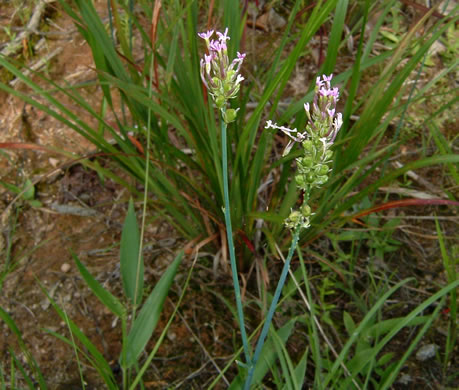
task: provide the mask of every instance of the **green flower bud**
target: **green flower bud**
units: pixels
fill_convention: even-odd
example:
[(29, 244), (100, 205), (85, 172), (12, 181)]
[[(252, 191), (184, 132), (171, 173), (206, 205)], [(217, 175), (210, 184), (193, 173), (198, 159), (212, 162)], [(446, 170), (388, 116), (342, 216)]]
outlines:
[(306, 188), (306, 187), (308, 184), (304, 175), (300, 174), (299, 175), (295, 175), (295, 181), (298, 187), (302, 189)]
[(310, 184), (311, 184), (315, 183), (316, 179), (316, 177), (312, 171), (311, 173), (309, 173), (305, 175), (306, 181)]
[(321, 138), (325, 136), (328, 132), (329, 131), (329, 127), (328, 123), (320, 123), (319, 126), (318, 133)]
[(320, 176), (325, 175), (329, 172), (329, 167), (327, 165), (323, 164), (320, 164), (315, 167), (315, 173)]
[(310, 172), (314, 165), (314, 162), (309, 158), (300, 158), (298, 159), (297, 160), (298, 172), (302, 174), (306, 174)]
[(215, 103), (218, 109), (219, 107), (219, 109), (223, 108), (226, 102), (226, 100), (224, 96), (220, 95), (215, 98)]
[(325, 176), (317, 176), (314, 181), (314, 184), (317, 185), (321, 185), (325, 184), (328, 180), (328, 176), (324, 175)]
[(308, 217), (304, 217), (299, 211), (292, 211), (288, 218), (286, 219), (285, 224), (288, 228), (292, 229), (296, 229), (298, 225), (302, 227), (303, 228), (307, 228), (310, 226), (310, 222)]
[(304, 157), (299, 160), (301, 160), (300, 165), (305, 168), (309, 168), (308, 169), (313, 167), (314, 163), (313, 159), (310, 157)]
[(232, 93), (228, 96), (228, 99), (236, 97), (239, 91), (240, 87), (238, 84), (234, 89)]
[(216, 89), (219, 89), (221, 86), (221, 82), (220, 78), (216, 77), (212, 77), (212, 81), (215, 86), (216, 84)]
[(302, 145), (305, 151), (306, 152), (312, 155), (313, 155), (315, 151), (315, 147), (312, 141), (310, 140), (306, 140), (304, 141), (303, 141)]
[(295, 228), (299, 225), (304, 228), (308, 228), (310, 225), (309, 218), (305, 217), (298, 211), (292, 211), (288, 218), (286, 219), (285, 224), (288, 228), (293, 229), (297, 229)]
[(223, 88), (225, 95), (230, 91), (233, 87), (230, 82), (226, 81), (225, 81), (223, 85)]
[(236, 118), (238, 109), (227, 109), (226, 111), (222, 111), (223, 117), (223, 119), (227, 124), (233, 122)]
[(303, 204), (300, 209), (301, 213), (303, 216), (304, 217), (309, 217), (311, 214), (311, 209), (307, 204)]
[(293, 229), (297, 226), (300, 221), (300, 220), (302, 217), (300, 212), (298, 211), (292, 211), (289, 216), (285, 221), (285, 224), (288, 228)]
[(333, 151), (329, 150), (328, 149), (325, 153), (324, 158), (325, 161), (327, 161), (331, 159), (333, 155)]

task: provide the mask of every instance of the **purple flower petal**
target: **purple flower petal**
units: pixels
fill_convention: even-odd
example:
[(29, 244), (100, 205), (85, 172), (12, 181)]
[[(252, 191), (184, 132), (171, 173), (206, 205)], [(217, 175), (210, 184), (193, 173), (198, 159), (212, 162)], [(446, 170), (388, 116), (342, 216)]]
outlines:
[(320, 88), (323, 86), (323, 82), (320, 77), (319, 75), (316, 79), (316, 85), (319, 89)]
[(210, 64), (212, 61), (214, 57), (213, 53), (212, 53), (209, 55), (205, 54), (204, 56), (205, 62), (206, 64)]
[(229, 40), (230, 38), (231, 37), (227, 36), (228, 30), (228, 26), (225, 30), (225, 32), (223, 34), (217, 31), (217, 33), (215, 34), (217, 34), (219, 38), (222, 43), (226, 43), (226, 40)]
[(206, 40), (207, 40), (213, 35), (214, 31), (215, 30), (209, 30), (209, 31), (202, 33), (198, 33), (198, 36)]
[(225, 43), (214, 40), (215, 41), (211, 41), (209, 46), (210, 50), (217, 52), (221, 52), (227, 50), (227, 47)]

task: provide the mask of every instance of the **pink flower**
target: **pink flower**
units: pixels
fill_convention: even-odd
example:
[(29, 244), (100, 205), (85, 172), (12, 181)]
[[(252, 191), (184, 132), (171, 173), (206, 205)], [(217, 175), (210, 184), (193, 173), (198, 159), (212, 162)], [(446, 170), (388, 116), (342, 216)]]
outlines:
[(212, 51), (219, 52), (227, 50), (227, 47), (225, 42), (221, 42), (214, 40), (210, 42), (209, 49)]
[(198, 33), (198, 36), (206, 40), (207, 40), (213, 35), (214, 31), (215, 30), (210, 30), (204, 33)]
[(228, 56), (226, 41), (230, 39), (228, 35), (228, 27), (223, 33), (216, 31), (218, 39), (214, 40), (209, 40), (215, 31), (212, 30), (197, 35), (205, 40), (209, 54), (205, 54), (203, 59), (200, 60), (201, 70), (201, 77), (206, 87), (217, 104), (218, 108), (222, 109), (229, 99), (235, 98), (240, 88), (240, 84), (244, 79), (239, 72), (246, 54), (237, 53), (237, 57), (230, 62)]
[(231, 37), (227, 36), (228, 30), (228, 28), (226, 28), (224, 33), (223, 34), (219, 32), (217, 32), (217, 35), (222, 43), (224, 43), (227, 41), (225, 40), (230, 40), (230, 38)]

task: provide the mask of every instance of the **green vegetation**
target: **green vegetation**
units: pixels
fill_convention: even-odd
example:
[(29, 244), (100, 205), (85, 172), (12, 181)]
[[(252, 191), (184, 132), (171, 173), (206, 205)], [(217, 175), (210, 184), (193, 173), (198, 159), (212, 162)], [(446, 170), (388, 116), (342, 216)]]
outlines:
[[(217, 283), (208, 288), (241, 329), (234, 328), (232, 355), (221, 370), (211, 358), (217, 370), (202, 388), (265, 388), (288, 389), (389, 389), (400, 379), (407, 361), (414, 361), (420, 346), (434, 340), (437, 355), (431, 357), (442, 370), (437, 379), (445, 388), (459, 384), (453, 368), (457, 361), (457, 249), (436, 216), (457, 213), (458, 163), (457, 136), (445, 130), (454, 117), (457, 94), (452, 85), (457, 67), (457, 7), (447, 12), (439, 8), (409, 7), (394, 0), (381, 2), (337, 0), (317, 1), (265, 2), (286, 23), (271, 33), (258, 34), (242, 2), (220, 0), (209, 10), (207, 2), (170, 0), (161, 2), (121, 0), (108, 2), (108, 23), (90, 0), (58, 1), (60, 8), (73, 22), (91, 50), (98, 79), (90, 84), (63, 84), (35, 72), (29, 77), (13, 59), (0, 56), (0, 65), (29, 88), (28, 92), (0, 82), (0, 89), (47, 113), (90, 142), (109, 163), (101, 164), (97, 159), (83, 159), (79, 163), (96, 171), (102, 182), (108, 178), (123, 187), (142, 205), (140, 228), (133, 203), (130, 199), (120, 241), (120, 276), (124, 296), (115, 296), (92, 275), (76, 254), (72, 254), (78, 271), (90, 290), (120, 323), (119, 379), (108, 360), (42, 284), (42, 291), (67, 327), (68, 334), (47, 331), (73, 348), (83, 389), (89, 364), (107, 389), (143, 389), (151, 375), (151, 364), (180, 308), (180, 303), (201, 283), (192, 263), (186, 270), (182, 247), (175, 248), (174, 259), (154, 286), (145, 285), (144, 229), (158, 217), (173, 227), (179, 237), (195, 244), (203, 242), (208, 253), (230, 252), (237, 301)], [(342, 113), (342, 128), (323, 152), (320, 171), (314, 178), (329, 178), (297, 187), (294, 167), (306, 164), (303, 144), (293, 146), (289, 154), (282, 155), (288, 137), (265, 128), (266, 120), (303, 132), (311, 123), (303, 104), (312, 104), (317, 76), (334, 74), (332, 86), (341, 89), (337, 110)], [(215, 103), (202, 85), (199, 61), (206, 49), (197, 34), (209, 28), (229, 31), (228, 54), (230, 61), (242, 51), (247, 55), (240, 73), (245, 77), (236, 96)], [(435, 255), (443, 276), (424, 289), (418, 283), (426, 277), (403, 265), (417, 257), (405, 243), (411, 236), (404, 231), (405, 210), (420, 210), (430, 218), (438, 246)], [(10, 366), (0, 365), (1, 388), (50, 386), (22, 336), (21, 327), (6, 310), (0, 308), (0, 317), (17, 340), (18, 349), (9, 348)], [(26, 206), (41, 207), (31, 180), (23, 184), (0, 182)], [(174, 311), (154, 334), (175, 276), (186, 274), (174, 299)], [(436, 193), (416, 187), (417, 176), (434, 169)], [(87, 102), (81, 93), (90, 86), (101, 92), (99, 108)], [(291, 87), (301, 67), (308, 69), (307, 85)], [(304, 210), (307, 201), (308, 210), (300, 231), (292, 210)], [(60, 94), (84, 111), (84, 116), (70, 109), (56, 94)], [(278, 291), (274, 293), (282, 263), (286, 262)], [(1, 277), (3, 281), (13, 268), (6, 266)], [(11, 246), (6, 248), (8, 263), (12, 262)], [(439, 55), (432, 50), (439, 45), (446, 47)], [(441, 325), (447, 326), (444, 335), (435, 330)], [(268, 338), (257, 346), (260, 334)], [(76, 160), (79, 156), (61, 151)], [(321, 141), (313, 137), (317, 149)], [(441, 71), (428, 71), (437, 65)], [(205, 26), (206, 19), (216, 25)]]

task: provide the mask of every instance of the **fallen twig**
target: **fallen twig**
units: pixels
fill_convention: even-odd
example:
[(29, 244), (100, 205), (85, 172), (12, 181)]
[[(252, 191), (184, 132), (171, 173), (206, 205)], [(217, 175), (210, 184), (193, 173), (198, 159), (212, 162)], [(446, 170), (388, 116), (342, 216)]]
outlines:
[(29, 36), (33, 33), (37, 33), (37, 29), (40, 23), (41, 17), (44, 12), (47, 5), (56, 0), (40, 0), (36, 5), (34, 9), (31, 17), (25, 29), (12, 40), (0, 53), (1, 55), (6, 57), (12, 55), (21, 50), (23, 46), (23, 42), (28, 40)]
[[(53, 50), (53, 51), (49, 53), (45, 56), (41, 58), (34, 64), (28, 68), (21, 70), (21, 73), (25, 76), (29, 76), (33, 71), (37, 71), (48, 63), (51, 59), (59, 54), (63, 51), (63, 47), (58, 47)], [(21, 82), (21, 79), (17, 78), (13, 80), (9, 82), (9, 84), (14, 87), (19, 83)]]

